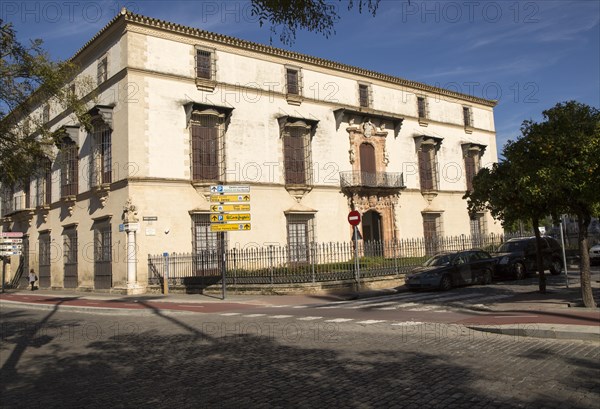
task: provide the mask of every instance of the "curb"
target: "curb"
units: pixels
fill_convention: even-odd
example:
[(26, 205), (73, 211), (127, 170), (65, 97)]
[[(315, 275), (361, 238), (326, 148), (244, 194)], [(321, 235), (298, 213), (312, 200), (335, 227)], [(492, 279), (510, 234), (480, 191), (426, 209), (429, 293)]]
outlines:
[(467, 326), (467, 328), (478, 331), (483, 332), (507, 335), (515, 337), (528, 337), (548, 339), (575, 340), (600, 342), (600, 328), (594, 327), (575, 325), (567, 325), (568, 329), (551, 324), (521, 324), (516, 326), (511, 324), (503, 326)]

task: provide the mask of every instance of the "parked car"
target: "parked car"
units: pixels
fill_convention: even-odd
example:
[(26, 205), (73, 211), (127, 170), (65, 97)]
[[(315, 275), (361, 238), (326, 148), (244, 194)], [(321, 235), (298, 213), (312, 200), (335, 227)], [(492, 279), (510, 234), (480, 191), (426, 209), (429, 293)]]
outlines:
[[(498, 261), (495, 271), (495, 275), (500, 278), (516, 278), (518, 281), (524, 278), (529, 274), (533, 274), (537, 271), (536, 258), (536, 237), (529, 237), (527, 238), (520, 238), (510, 239), (501, 245), (498, 249), (496, 254)], [(556, 275), (560, 274), (563, 270), (563, 257), (561, 245), (554, 238), (548, 237), (542, 237), (542, 257), (545, 270), (549, 270), (551, 274)]]
[(493, 271), (496, 260), (487, 252), (480, 250), (469, 250), (451, 253), (447, 252), (437, 254), (426, 261), (423, 265), (412, 270), (406, 275), (406, 284), (409, 289), (435, 289), (448, 290), (453, 287), (470, 284), (491, 284)]
[(589, 251), (590, 263), (592, 265), (597, 263), (600, 264), (600, 243), (596, 245), (592, 246)]

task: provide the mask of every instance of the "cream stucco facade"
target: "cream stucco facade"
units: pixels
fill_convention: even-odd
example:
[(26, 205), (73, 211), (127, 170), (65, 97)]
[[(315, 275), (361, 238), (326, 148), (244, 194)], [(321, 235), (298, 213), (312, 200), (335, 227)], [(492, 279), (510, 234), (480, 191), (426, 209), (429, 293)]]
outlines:
[[(65, 165), (59, 161), (61, 147), (56, 148), (49, 178), (32, 178), (27, 195), (22, 186), (9, 192), (16, 206), (3, 205), (3, 229), (25, 232), (28, 265), (46, 273), (42, 286), (66, 288), (66, 253), (75, 254), (75, 279), (67, 286), (82, 289), (107, 289), (143, 293), (148, 279), (146, 256), (165, 252), (190, 253), (200, 246), (210, 212), (210, 185), (249, 185), (251, 198), (251, 231), (226, 232), (227, 247), (289, 243), (293, 220), (310, 223), (308, 240), (322, 242), (349, 241), (352, 231), (345, 218), (352, 208), (364, 214), (363, 237), (375, 240), (392, 240), (424, 237), (428, 219), (434, 221), (436, 235), (470, 235), (473, 225), (462, 197), (467, 189), (466, 156), (475, 151), (477, 168), (497, 161), (493, 110), (494, 102), (316, 58), (124, 12), (111, 21), (72, 58), (82, 67), (81, 76), (101, 77), (99, 65), (104, 61), (106, 73), (98, 82), (97, 98), (89, 101), (89, 109), (109, 134), (107, 146), (98, 148), (97, 138), (78, 126), (69, 115), (51, 106), (49, 124), (55, 130), (63, 130), (77, 148), (77, 190), (73, 195), (63, 193)], [(500, 227), (485, 213), (477, 225), (481, 233), (501, 233)], [(104, 251), (109, 251), (106, 281), (102, 280), (98, 265)], [(46, 201), (34, 197), (44, 186), (52, 190)], [(99, 160), (111, 175), (98, 181)], [(67, 237), (75, 233), (75, 251)], [(200, 175), (206, 170), (216, 172), (211, 178)], [(129, 200), (136, 210), (123, 211)], [(200, 58), (207, 64), (201, 75)], [(212, 158), (202, 150), (210, 146)]]

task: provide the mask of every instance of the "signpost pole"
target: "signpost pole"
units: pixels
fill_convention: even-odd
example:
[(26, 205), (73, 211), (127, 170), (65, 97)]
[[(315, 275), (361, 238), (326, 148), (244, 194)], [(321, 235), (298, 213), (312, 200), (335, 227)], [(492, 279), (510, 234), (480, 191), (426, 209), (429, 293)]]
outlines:
[(225, 233), (221, 232), (219, 234), (219, 239), (221, 247), (222, 253), (221, 261), (222, 289), (222, 299), (224, 300), (226, 296), (226, 260), (225, 237)]
[(7, 257), (2, 256), (2, 265), (3, 263), (2, 270), (2, 279), (1, 292), (4, 293), (5, 291), (5, 286), (6, 268), (6, 261)]
[(565, 244), (563, 232), (563, 222), (561, 217), (560, 223), (561, 241), (562, 245), (563, 257), (564, 268), (565, 272), (566, 288), (569, 288), (568, 275), (567, 265), (566, 258)]
[(168, 295), (169, 289), (168, 281), (169, 273), (169, 260), (168, 253), (166, 252), (164, 253), (163, 254), (164, 258), (165, 268), (163, 284), (163, 290), (165, 295)]
[(360, 292), (360, 274), (359, 263), (358, 242), (358, 226), (354, 226), (355, 246), (355, 277), (357, 284), (357, 292)]

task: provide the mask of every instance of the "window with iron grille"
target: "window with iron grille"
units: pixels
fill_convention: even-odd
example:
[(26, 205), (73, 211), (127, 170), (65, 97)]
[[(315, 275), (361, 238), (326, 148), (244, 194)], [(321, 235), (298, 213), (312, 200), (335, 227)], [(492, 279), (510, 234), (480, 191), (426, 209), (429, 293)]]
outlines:
[(94, 245), (94, 261), (98, 263), (103, 263), (112, 262), (112, 236), (111, 227), (109, 223), (101, 223), (95, 226), (94, 232), (95, 236)]
[(310, 259), (310, 246), (315, 241), (314, 234), (314, 215), (296, 214), (286, 214), (287, 228), (288, 250), (288, 260), (295, 263), (308, 262)]
[(484, 214), (477, 214), (470, 218), (470, 231), (472, 237), (481, 237), (487, 235), (487, 229), (486, 222)]
[(312, 182), (311, 172), (312, 174), (311, 153), (310, 145), (311, 139), (311, 127), (301, 120), (295, 122), (287, 123), (284, 128), (283, 140), (284, 150), (285, 180), (286, 185), (310, 185)]
[(427, 102), (425, 97), (417, 97), (418, 118), (421, 119), (427, 119), (428, 117)]
[(287, 94), (300, 95), (300, 89), (299, 70), (291, 68), (286, 68), (286, 76)]
[(439, 251), (440, 241), (443, 234), (442, 227), (441, 214), (437, 213), (423, 213), (423, 223), (424, 239), (426, 251), (428, 255), (434, 254)]
[(218, 268), (219, 255), (221, 254), (220, 247), (219, 233), (211, 232), (209, 214), (194, 214), (192, 217), (192, 228), (195, 270), (200, 271), (216, 269)]
[(108, 60), (107, 56), (105, 56), (99, 60), (97, 66), (97, 85), (99, 85), (107, 81), (108, 75), (107, 67), (108, 65)]
[(39, 238), (39, 265), (41, 270), (44, 267), (49, 267), (51, 264), (51, 247), (50, 232), (41, 232)]
[(77, 254), (77, 230), (74, 228), (66, 229), (63, 235), (63, 255), (65, 264), (77, 264), (78, 259)]
[(472, 192), (473, 188), (473, 177), (477, 174), (478, 170), (478, 152), (477, 154), (473, 152), (469, 152), (465, 157), (465, 164), (466, 176), (467, 190)]
[(224, 127), (223, 122), (224, 116), (213, 110), (206, 110), (204, 111), (194, 111), (191, 116), (190, 128), (191, 130), (191, 167), (192, 179), (195, 181), (219, 181), (224, 170), (224, 138), (223, 131)]
[(61, 156), (61, 197), (64, 197), (78, 194), (78, 147), (72, 140), (65, 138), (62, 143), (60, 152)]
[(12, 186), (3, 185), (2, 190), (2, 216), (6, 215), (14, 211), (14, 190)]
[(91, 187), (98, 186), (112, 182), (112, 148), (111, 139), (112, 131), (110, 128), (104, 121), (96, 120), (93, 124), (92, 141), (93, 145), (92, 150), (92, 162), (90, 168), (90, 183)]
[(52, 176), (51, 162), (48, 158), (44, 157), (40, 159), (36, 179), (36, 187), (35, 206), (41, 206), (50, 205), (52, 200), (51, 190)]
[(362, 107), (370, 107), (371, 105), (371, 89), (370, 84), (359, 84), (359, 105)]
[(464, 126), (467, 127), (471, 127), (473, 126), (472, 115), (472, 111), (471, 107), (465, 107), (467, 106), (463, 107), (463, 114)]
[(418, 153), (420, 185), (422, 191), (438, 190), (438, 188), (436, 154), (436, 145), (431, 143), (422, 143)]
[(214, 56), (214, 52), (207, 50), (200, 49), (196, 49), (196, 76), (203, 79), (214, 80), (214, 75), (215, 65), (213, 60)]

